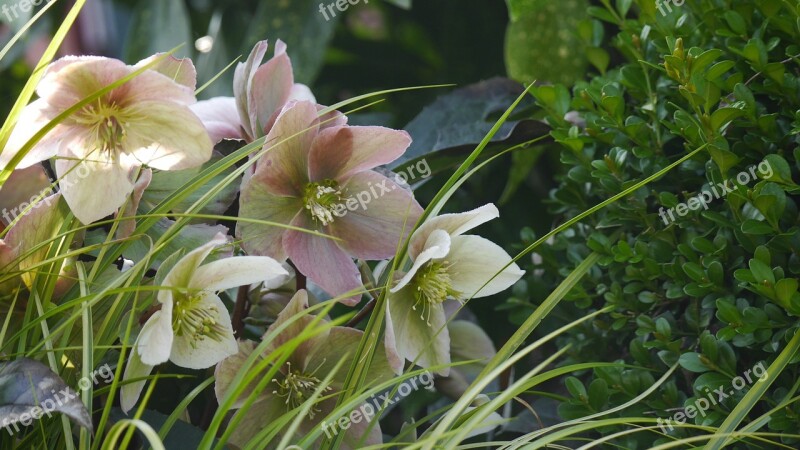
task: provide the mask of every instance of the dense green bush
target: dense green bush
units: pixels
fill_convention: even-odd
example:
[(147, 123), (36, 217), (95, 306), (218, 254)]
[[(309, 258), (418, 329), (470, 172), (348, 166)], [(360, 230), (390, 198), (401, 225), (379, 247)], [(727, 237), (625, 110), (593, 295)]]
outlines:
[[(572, 87), (542, 85), (532, 90), (546, 114), (563, 168), (558, 187), (549, 193), (549, 211), (565, 221), (655, 173), (694, 150), (701, 149), (696, 155), (652, 184), (607, 207), (540, 249), (527, 284), (507, 305), (516, 317), (534, 308), (520, 300), (530, 294), (534, 302), (592, 251), (602, 254), (601, 261), (551, 316), (549, 330), (607, 305), (614, 311), (562, 336), (557, 346), (572, 345), (568, 362), (621, 361), (642, 368), (600, 369), (567, 380), (568, 395), (559, 403), (558, 412), (563, 419), (578, 418), (625, 403), (645, 391), (675, 363), (680, 366), (656, 392), (623, 414), (666, 418), (722, 386), (728, 398), (687, 422), (719, 427), (756, 381), (729, 395), (734, 379), (757, 366), (764, 368), (775, 361), (799, 326), (800, 296), (798, 289), (800, 234), (796, 204), (800, 122), (798, 72), (800, 37), (797, 2), (774, 0), (701, 0), (663, 6), (664, 16), (652, 0), (618, 1), (613, 6), (589, 8), (591, 17), (580, 28), (591, 46), (613, 48), (611, 69), (596, 63), (597, 75)], [(759, 431), (796, 432), (800, 427), (800, 407), (796, 402), (800, 354), (793, 352), (790, 364), (770, 386), (742, 424), (782, 405)], [(636, 433), (614, 441), (624, 449), (647, 448), (654, 443), (654, 434)], [(689, 437), (696, 431), (676, 427), (670, 436)], [(741, 174), (742, 184), (719, 186)], [(533, 232), (523, 232), (524, 245), (530, 244)], [(697, 196), (703, 192), (712, 198), (704, 205)], [(755, 441), (745, 441), (738, 448), (755, 448)], [(800, 441), (784, 438), (791, 447)]]

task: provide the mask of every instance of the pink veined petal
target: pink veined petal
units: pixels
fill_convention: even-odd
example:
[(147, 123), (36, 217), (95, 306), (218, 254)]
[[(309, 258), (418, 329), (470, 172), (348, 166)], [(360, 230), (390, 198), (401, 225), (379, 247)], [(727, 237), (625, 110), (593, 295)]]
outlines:
[(429, 219), (418, 228), (412, 236), (409, 246), (409, 253), (413, 259), (421, 251), (430, 233), (437, 229), (441, 229), (447, 232), (452, 236), (457, 236), (495, 218), (499, 217), (499, 212), (495, 205), (490, 203), (467, 212), (452, 214), (445, 214)]
[(283, 105), (288, 101), (294, 85), (294, 80), (291, 62), (285, 51), (285, 45), (279, 40), (276, 45), (276, 55), (256, 70), (250, 89), (250, 117), (253, 125), (256, 138), (265, 134), (272, 126)]
[[(446, 324), (446, 315), (441, 304), (434, 305), (417, 302), (413, 290), (407, 288), (395, 293), (390, 294), (387, 300), (387, 324), (390, 320), (393, 328), (394, 346), (398, 355), (424, 368), (450, 364), (450, 339)], [(449, 367), (436, 369), (436, 373), (445, 376), (449, 374)]]
[[(320, 131), (329, 128), (333, 128), (343, 126), (347, 124), (348, 120), (347, 116), (346, 116), (338, 111), (332, 111), (325, 114), (319, 114), (320, 126)], [(318, 113), (319, 113), (328, 108), (323, 105), (318, 104), (317, 109)]]
[[(298, 270), (331, 295), (337, 297), (363, 288), (359, 271), (352, 258), (331, 239), (295, 230), (289, 230), (284, 234), (283, 243), (289, 257), (294, 263)], [(311, 230), (316, 229), (307, 214), (298, 214), (292, 225), (305, 229)], [(361, 293), (339, 300), (348, 305), (353, 306), (360, 301)]]
[[(50, 105), (42, 99), (38, 99), (24, 108), (12, 133), (6, 146), (0, 154), (0, 169), (4, 168), (10, 161), (34, 135), (40, 131), (47, 123), (57, 116), (58, 112)], [(58, 125), (44, 136), (39, 142), (35, 144), (15, 168), (20, 169), (27, 168), (39, 162), (53, 157), (57, 154), (61, 144), (64, 140), (68, 140), (75, 134), (62, 125)]]
[[(149, 69), (166, 76), (179, 84), (186, 86), (194, 92), (196, 88), (196, 78), (197, 76), (195, 66), (190, 58), (179, 58), (169, 55), (162, 59)], [(162, 57), (166, 53), (158, 53), (140, 61), (133, 68), (138, 69), (145, 66), (155, 60)]]
[(451, 238), (444, 230), (436, 230), (430, 234), (423, 251), (415, 258), (412, 267), (390, 291), (396, 293), (405, 287), (413, 278), (421, 267), (433, 259), (440, 259), (446, 257), (450, 251), (451, 245)]
[(238, 112), (245, 132), (249, 140), (255, 140), (250, 117), (248, 112), (250, 108), (249, 101), (250, 96), (249, 93), (253, 77), (257, 68), (261, 63), (268, 48), (268, 42), (265, 40), (257, 43), (252, 50), (246, 62), (237, 64), (234, 76), (234, 95)]
[[(297, 215), (302, 213), (303, 206), (301, 198), (282, 196), (273, 194), (260, 176), (253, 176), (243, 187), (240, 200), (240, 219), (252, 219), (288, 225), (292, 223)], [(283, 246), (283, 236), (287, 230), (286, 228), (243, 220), (239, 220), (236, 233), (242, 240), (242, 246), (251, 255), (269, 256), (279, 261), (285, 261), (287, 256)]]
[(126, 112), (134, 115), (138, 118), (126, 124), (127, 138), (125, 146), (141, 163), (160, 170), (179, 170), (197, 167), (209, 160), (213, 150), (213, 144), (205, 127), (200, 120), (188, 107), (171, 102), (149, 101), (138, 103), (127, 108)]
[[(308, 292), (302, 289), (296, 293), (263, 335), (262, 340), (269, 342), (267, 352), (274, 350), (309, 329), (316, 317), (306, 312), (308, 305)], [(319, 342), (327, 340), (330, 333), (330, 328), (326, 327), (327, 321), (324, 317), (317, 322), (313, 335), (299, 344), (288, 360), (294, 367), (305, 368), (305, 364), (312, 352)]]
[[(489, 296), (504, 291), (518, 281), (526, 273), (515, 264), (511, 262), (512, 258), (500, 247), (494, 243), (482, 237), (470, 235), (452, 237), (450, 252), (447, 257), (448, 261), (452, 264), (448, 269), (453, 289), (463, 294), (461, 299), (478, 298)], [(511, 263), (508, 267), (501, 271), (508, 263)], [(492, 278), (497, 272), (500, 272), (496, 277)]]
[(191, 111), (203, 122), (210, 136), (212, 142), (217, 143), (224, 139), (244, 139), (241, 122), (236, 107), (235, 99), (232, 97), (216, 97), (211, 99), (198, 102), (190, 106)]
[(241, 256), (217, 260), (201, 266), (195, 271), (189, 285), (189, 289), (201, 289), (211, 291), (218, 291), (261, 282), (288, 275), (287, 271), (276, 261), (270, 257), (258, 256)]
[(258, 163), (256, 174), (269, 188), (271, 192), (280, 195), (302, 197), (305, 188), (309, 181), (308, 174), (308, 154), (319, 127), (315, 105), (307, 102), (289, 103), (279, 116), (267, 137), (264, 147), (267, 151)]
[(132, 69), (121, 61), (110, 58), (90, 56), (83, 56), (79, 57), (69, 56), (60, 59), (49, 65), (45, 74), (36, 89), (38, 95), (48, 103), (59, 110), (67, 109), (91, 94), (129, 74)]
[(346, 179), (355, 174), (393, 161), (402, 155), (411, 143), (410, 135), (406, 132), (380, 127), (343, 126), (336, 128), (330, 128), (323, 130), (315, 140), (309, 155), (309, 174), (312, 180), (335, 179)]
[(360, 201), (348, 203), (352, 208), (343, 209), (340, 217), (336, 217), (330, 226), (331, 234), (344, 240), (340, 245), (357, 258), (372, 260), (384, 259), (394, 255), (401, 241), (405, 239), (413, 228), (423, 211), (410, 192), (402, 188), (385, 176), (372, 171), (355, 174), (345, 185), (345, 191), (348, 198), (353, 198)]
[(64, 157), (56, 159), (55, 166), (64, 198), (76, 217), (84, 224), (89, 224), (105, 217), (115, 212), (125, 201), (128, 195), (133, 191), (134, 185), (131, 179), (131, 173), (135, 165), (129, 158), (123, 156), (118, 164), (101, 160), (91, 159), (99, 157), (99, 151), (82, 161), (73, 153), (67, 152)]
[(124, 105), (134, 102), (158, 101), (163, 102), (173, 102), (187, 106), (196, 103), (194, 90), (176, 81), (172, 78), (154, 70), (146, 70), (108, 94), (107, 99), (109, 103), (113, 102)]

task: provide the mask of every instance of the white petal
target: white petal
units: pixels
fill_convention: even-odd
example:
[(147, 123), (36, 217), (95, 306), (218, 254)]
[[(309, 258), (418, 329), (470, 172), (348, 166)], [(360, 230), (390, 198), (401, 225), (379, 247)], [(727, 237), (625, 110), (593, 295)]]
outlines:
[(136, 349), (143, 363), (154, 366), (166, 362), (170, 356), (170, 350), (173, 344), (174, 336), (172, 326), (172, 302), (162, 303), (162, 309), (154, 313), (148, 320), (143, 327), (137, 340)]
[(84, 224), (89, 224), (105, 217), (115, 212), (125, 201), (129, 194), (133, 191), (134, 185), (130, 178), (132, 167), (132, 160), (122, 157), (119, 164), (108, 162), (104, 160), (98, 161), (99, 152), (89, 155), (86, 160), (80, 162), (80, 156), (70, 152), (66, 155), (68, 159), (60, 158), (56, 160), (56, 170), (64, 198), (76, 217)]
[[(147, 380), (143, 380), (131, 383), (123, 384), (121, 388), (121, 392), (120, 405), (123, 412), (126, 413), (134, 407), (138, 400), (145, 384)], [(123, 377), (123, 381), (146, 376), (150, 374), (154, 366), (144, 364), (138, 354), (134, 347), (130, 353)]]
[(179, 366), (191, 369), (203, 369), (213, 366), (228, 357), (234, 355), (238, 352), (238, 345), (233, 333), (230, 316), (223, 302), (214, 294), (203, 292), (201, 301), (203, 306), (207, 308), (213, 308), (216, 322), (224, 329), (224, 335), (220, 341), (208, 338), (196, 341), (189, 335), (176, 336), (173, 342), (170, 360)]
[(491, 204), (487, 204), (483, 206), (467, 212), (454, 214), (445, 214), (428, 220), (417, 229), (412, 236), (409, 248), (409, 253), (413, 259), (421, 252), (429, 236), (434, 230), (439, 229), (445, 230), (452, 236), (460, 235), (492, 219), (499, 217), (499, 212), (495, 205)]
[(409, 283), (420, 268), (425, 264), (433, 259), (438, 259), (446, 257), (450, 251), (451, 239), (448, 233), (443, 230), (434, 230), (428, 237), (423, 250), (416, 258), (412, 267), (391, 291), (393, 293), (397, 292)]
[(518, 281), (526, 273), (513, 263), (490, 281), (484, 288), (480, 288), (498, 272), (511, 262), (511, 257), (500, 247), (487, 239), (477, 236), (469, 235), (452, 237), (452, 245), (447, 259), (452, 265), (448, 271), (454, 289), (462, 294), (461, 299), (477, 298), (489, 296), (505, 290)]
[[(189, 288), (194, 273), (202, 263), (215, 248), (226, 243), (227, 239), (222, 233), (218, 233), (210, 242), (192, 251), (179, 260), (166, 276), (163, 282), (165, 287)], [(158, 299), (163, 303), (167, 301), (172, 301), (172, 291), (168, 289), (161, 289), (158, 294)]]
[[(50, 121), (58, 113), (52, 107), (43, 100), (39, 99), (26, 106), (21, 113), (5, 147), (0, 155), (0, 169), (4, 168), (26, 143)], [(57, 126), (49, 132), (25, 155), (16, 168), (22, 169), (55, 156), (66, 130), (61, 126)]]
[(228, 289), (235, 287), (248, 285), (289, 275), (287, 271), (275, 260), (269, 257), (255, 256), (243, 256), (223, 259), (206, 264), (198, 268), (192, 277), (189, 287), (191, 289), (201, 289), (211, 291), (216, 291)]

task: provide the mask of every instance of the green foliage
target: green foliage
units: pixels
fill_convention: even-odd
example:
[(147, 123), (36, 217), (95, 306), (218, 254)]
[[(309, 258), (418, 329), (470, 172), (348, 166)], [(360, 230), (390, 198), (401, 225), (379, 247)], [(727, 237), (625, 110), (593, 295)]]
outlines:
[[(602, 45), (613, 48), (618, 63), (569, 89), (559, 85), (532, 90), (553, 129), (551, 136), (560, 146), (552, 148), (565, 168), (549, 197), (550, 213), (569, 218), (653, 174), (693, 149), (706, 148), (674, 171), (623, 200), (613, 203), (570, 233), (558, 235), (531, 269), (545, 269), (540, 277), (528, 279), (528, 293), (563, 277), (566, 267), (590, 251), (601, 253), (600, 270), (592, 271), (570, 298), (574, 305), (560, 305), (554, 315), (568, 322), (585, 314), (586, 308), (614, 307), (609, 317), (571, 331), (560, 339), (560, 345), (572, 344), (571, 361), (614, 360), (644, 367), (619, 371), (597, 370), (565, 381), (569, 397), (559, 405), (559, 414), (569, 420), (629, 401), (653, 382), (653, 373), (661, 373), (677, 362), (681, 369), (634, 409), (645, 416), (665, 418), (714, 389), (730, 390), (731, 382), (758, 364), (789, 357), (761, 397), (747, 397), (751, 384), (689, 421), (703, 426), (720, 426), (735, 408), (739, 419), (728, 431), (749, 423), (748, 431), (773, 432), (799, 428), (800, 407), (792, 402), (786, 403), (775, 421), (754, 421), (781, 403), (798, 377), (797, 355), (786, 345), (799, 328), (800, 229), (797, 220), (798, 138), (798, 11), (790, 1), (689, 1), (663, 16), (650, 0), (633, 0), (590, 9), (596, 27), (612, 31)], [(626, 448), (646, 448), (669, 440), (638, 432), (616, 442)], [(524, 292), (515, 292), (512, 318), (524, 310)], [(698, 436), (698, 431), (676, 426), (673, 437)], [(731, 444), (735, 448), (752, 448), (753, 439)], [(780, 440), (791, 447), (800, 441), (787, 435)], [(605, 435), (619, 429), (611, 427), (597, 431)], [(703, 204), (698, 198), (705, 192), (711, 200)]]

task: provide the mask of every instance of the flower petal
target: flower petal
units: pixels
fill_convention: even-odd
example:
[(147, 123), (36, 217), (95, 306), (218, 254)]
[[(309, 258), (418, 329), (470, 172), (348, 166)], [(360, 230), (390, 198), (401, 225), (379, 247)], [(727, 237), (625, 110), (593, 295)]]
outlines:
[(341, 180), (346, 179), (355, 174), (393, 161), (402, 155), (411, 143), (411, 136), (406, 132), (382, 127), (344, 126), (329, 128), (321, 131), (315, 140), (309, 154), (309, 174), (312, 180), (334, 179)]
[(75, 153), (67, 152), (67, 158), (60, 158), (56, 160), (55, 166), (64, 198), (76, 217), (84, 224), (89, 224), (105, 217), (115, 212), (125, 201), (128, 195), (133, 191), (134, 185), (131, 181), (132, 160), (124, 157), (120, 159), (120, 165), (104, 161), (97, 161), (90, 158), (83, 161)]
[(179, 366), (191, 369), (204, 369), (215, 365), (229, 356), (235, 355), (238, 351), (238, 345), (234, 336), (230, 317), (224, 304), (217, 295), (209, 292), (200, 292), (201, 304), (213, 317), (217, 325), (223, 329), (223, 336), (218, 340), (210, 338), (205, 338), (198, 341), (194, 337), (187, 334), (175, 335), (169, 360)]
[(318, 130), (319, 124), (315, 105), (307, 102), (298, 102), (287, 105), (278, 117), (274, 125), (267, 136), (264, 148), (269, 149), (257, 164), (257, 168), (254, 176), (259, 176), (274, 194), (301, 197), (308, 182), (308, 153)]
[[(18, 119), (17, 123), (10, 136), (7, 144), (0, 155), (0, 169), (5, 168), (13, 157), (18, 153), (27, 142), (59, 113), (41, 98), (31, 103), (24, 108)], [(33, 146), (16, 167), (18, 169), (23, 169), (53, 157), (57, 154), (62, 142), (68, 142), (75, 135), (62, 125), (58, 125), (50, 131), (38, 142)]]
[(430, 233), (437, 229), (441, 229), (446, 231), (453, 236), (461, 235), (461, 234), (495, 218), (499, 217), (499, 212), (493, 204), (488, 204), (467, 212), (453, 214), (445, 214), (429, 219), (416, 230), (412, 236), (409, 248), (409, 253), (412, 257), (416, 257), (422, 250), (427, 240)]
[(429, 235), (423, 251), (416, 258), (411, 268), (391, 290), (394, 294), (406, 286), (412, 279), (423, 265), (434, 259), (444, 258), (450, 252), (451, 244), (451, 239), (449, 234), (443, 230), (435, 230)]
[(295, 83), (292, 88), (290, 93), (289, 100), (302, 101), (308, 101), (313, 103), (317, 103), (316, 98), (313, 94), (311, 90), (307, 85), (300, 83)]
[(287, 271), (276, 261), (270, 257), (256, 256), (241, 256), (218, 260), (201, 266), (195, 271), (189, 285), (189, 289), (202, 289), (210, 291), (218, 291), (240, 286), (245, 286), (288, 275)]
[(500, 247), (487, 239), (477, 236), (453, 236), (450, 252), (447, 256), (448, 261), (453, 264), (448, 271), (454, 289), (462, 294), (462, 299), (486, 297), (504, 291), (518, 281), (526, 273), (513, 263), (490, 281), (484, 288), (480, 288), (506, 265), (511, 262), (511, 257)]
[[(177, 83), (187, 87), (194, 92), (196, 88), (196, 82), (197, 74), (194, 64), (190, 58), (178, 58), (170, 55), (165, 57), (149, 68), (168, 77)], [(165, 53), (158, 53), (140, 61), (133, 68), (138, 69), (165, 55)]]
[[(257, 345), (254, 342), (246, 340), (238, 340), (238, 352), (221, 361), (215, 368), (215, 382), (214, 387), (216, 399), (220, 405), (225, 401), (234, 379), (241, 371), (246, 361), (254, 351)], [(238, 398), (233, 403), (232, 408), (237, 409), (243, 405), (256, 386), (254, 383), (250, 383), (245, 388)], [(265, 398), (265, 392), (261, 392), (260, 398)]]
[[(363, 289), (359, 270), (351, 257), (332, 239), (294, 230), (289, 230), (284, 234), (283, 243), (289, 257), (294, 263), (298, 270), (331, 295), (337, 297), (353, 291), (357, 291)], [(299, 214), (292, 225), (309, 230), (316, 229), (306, 214)], [(339, 300), (348, 305), (353, 306), (360, 301), (361, 293)]]
[(344, 187), (347, 197), (359, 200), (370, 200), (359, 203), (349, 202), (354, 207), (342, 211), (342, 215), (335, 218), (331, 226), (331, 234), (344, 240), (340, 245), (357, 258), (376, 260), (391, 257), (413, 228), (423, 211), (410, 192), (402, 188), (387, 177), (372, 171), (355, 174)]
[(174, 336), (172, 325), (172, 312), (173, 306), (171, 302), (162, 303), (162, 308), (154, 313), (147, 321), (143, 327), (137, 340), (135, 351), (138, 353), (142, 363), (153, 366), (163, 363), (169, 360), (170, 356), (170, 350), (173, 344)]
[[(240, 219), (251, 219), (289, 225), (302, 210), (302, 199), (276, 195), (269, 191), (269, 187), (264, 181), (261, 175), (254, 175), (245, 185), (242, 191), (240, 201)], [(240, 220), (237, 224), (236, 234), (241, 237), (243, 248), (250, 254), (255, 255), (270, 256), (279, 261), (285, 261), (287, 257), (282, 240), (287, 229), (267, 224), (251, 222), (246, 220)]]
[(116, 239), (125, 239), (131, 236), (135, 230), (137, 220), (129, 218), (135, 216), (145, 190), (150, 184), (152, 180), (152, 169), (143, 169), (138, 179), (134, 185), (133, 194), (130, 199), (125, 205), (125, 209), (118, 212), (117, 219), (121, 219), (116, 235)]
[[(267, 350), (272, 351), (299, 335), (310, 326), (315, 318), (306, 312), (308, 305), (308, 294), (306, 290), (299, 290), (292, 298), (287, 305), (278, 315), (275, 321), (267, 330), (263, 336), (264, 341), (269, 341)], [(330, 330), (325, 329), (318, 332), (308, 339), (300, 343), (290, 357), (289, 362), (297, 367), (303, 367), (317, 342), (327, 340)], [(323, 317), (318, 323), (317, 327), (323, 326), (328, 322)], [(273, 337), (275, 332), (279, 333)]]
[[(132, 349), (129, 356), (122, 379), (124, 381), (147, 376), (151, 373), (154, 366), (143, 363), (136, 350)], [(121, 390), (120, 406), (123, 412), (127, 414), (137, 403), (146, 380), (136, 381), (137, 382), (122, 384)]]
[[(345, 359), (342, 365), (332, 378), (332, 386), (337, 389), (342, 387), (348, 374), (348, 370), (357, 351), (359, 343), (364, 334), (361, 330), (345, 327), (336, 326), (331, 329), (326, 339), (318, 339), (309, 356), (305, 368), (312, 370), (319, 370), (318, 374), (326, 375), (333, 372), (334, 368), (341, 360)], [(366, 387), (370, 387), (393, 378), (393, 373), (388, 363), (384, 352), (375, 352), (375, 356), (372, 361), (368, 371), (370, 378)]]
[(255, 111), (255, 105), (250, 105), (250, 89), (255, 72), (262, 60), (268, 48), (268, 42), (265, 40), (257, 43), (252, 50), (246, 62), (237, 64), (234, 75), (234, 95), (236, 100), (236, 104), (243, 128), (250, 141), (255, 139), (251, 121), (249, 111)]
[[(170, 270), (164, 279), (163, 286), (171, 288), (188, 288), (190, 284), (195, 272), (214, 249), (227, 243), (227, 239), (222, 233), (218, 233), (212, 240), (190, 252), (181, 258)], [(172, 303), (172, 289), (163, 289), (158, 291), (158, 300), (164, 303)]]
[[(387, 323), (391, 320), (395, 341), (394, 346), (399, 356), (414, 363), (423, 368), (429, 368), (450, 363), (450, 342), (449, 333), (446, 326), (446, 318), (442, 304), (430, 305), (425, 305), (423, 317), (423, 304), (416, 305), (417, 300), (412, 289), (407, 288), (390, 294), (387, 300)], [(437, 369), (436, 373), (443, 375), (449, 374), (449, 367)]]
[(171, 102), (157, 101), (136, 102), (137, 103), (126, 108), (126, 112), (142, 119), (132, 120), (126, 124), (127, 140), (124, 147), (142, 163), (160, 170), (176, 170), (187, 169), (199, 166), (210, 159), (213, 149), (213, 144), (205, 127), (200, 120), (188, 107)]
[(59, 110), (64, 110), (106, 86), (130, 74), (132, 69), (123, 62), (115, 59), (95, 56), (66, 56), (49, 65), (46, 72), (37, 86), (36, 91), (40, 98)]
[[(266, 424), (272, 423), (279, 419), (287, 410), (283, 400), (275, 396), (270, 395), (270, 390), (269, 398), (264, 400), (258, 401), (252, 404), (249, 409), (237, 411), (230, 420), (238, 421), (234, 431), (232, 431), (228, 443), (231, 444), (231, 448), (237, 448), (241, 449), (246, 448), (248, 443), (261, 432), (264, 430)], [(264, 447), (267, 442), (258, 442), (263, 448), (276, 448), (281, 435), (280, 434), (272, 440), (274, 447)]]
[(286, 52), (286, 45), (279, 39), (276, 43), (275, 55), (263, 65), (256, 70), (250, 87), (249, 100), (251, 109), (250, 114), (256, 138), (265, 134), (272, 126), (277, 115), (289, 99), (294, 85), (294, 80), (291, 62)]
[(231, 97), (217, 97), (207, 100), (200, 101), (190, 106), (191, 111), (202, 121), (208, 132), (212, 142), (217, 143), (224, 139), (244, 139), (241, 122), (236, 107), (235, 99)]

